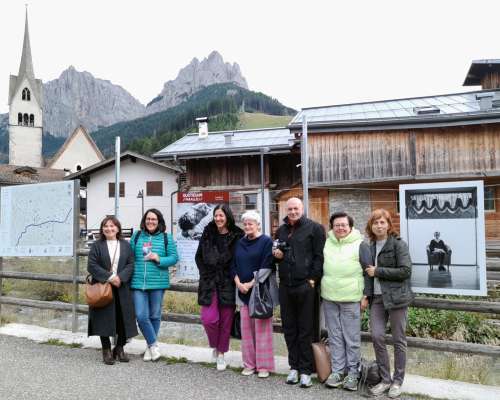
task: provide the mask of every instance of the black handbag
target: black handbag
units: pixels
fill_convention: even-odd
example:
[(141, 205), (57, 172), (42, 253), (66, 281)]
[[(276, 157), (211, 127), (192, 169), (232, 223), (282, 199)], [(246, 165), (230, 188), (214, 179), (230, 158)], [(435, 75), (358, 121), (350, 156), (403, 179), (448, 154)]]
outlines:
[(240, 313), (239, 311), (235, 311), (231, 328), (231, 330), (230, 334), (232, 338), (237, 339), (241, 339), (241, 320)]
[(249, 317), (257, 319), (267, 319), (273, 317), (273, 301), (271, 296), (270, 285), (270, 280), (266, 279), (264, 282), (260, 283), (256, 279), (256, 283), (252, 289), (252, 292), (250, 297), (248, 306), (249, 310)]

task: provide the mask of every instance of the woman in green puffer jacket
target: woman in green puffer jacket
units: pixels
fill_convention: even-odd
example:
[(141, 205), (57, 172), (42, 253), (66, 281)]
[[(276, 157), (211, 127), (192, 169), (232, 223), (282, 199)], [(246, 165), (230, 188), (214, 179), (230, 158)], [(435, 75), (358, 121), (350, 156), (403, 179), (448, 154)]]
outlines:
[(328, 387), (335, 388), (341, 387), (353, 391), (357, 390), (358, 376), (358, 369), (361, 357), (360, 349), (361, 341), (360, 333), (361, 325), (361, 315), (360, 302), (363, 297), (364, 281), (362, 267), (360, 261), (360, 247), (369, 250), (366, 244), (363, 244), (363, 237), (359, 231), (353, 228), (354, 222), (353, 218), (344, 212), (334, 213), (330, 218), (330, 229), (324, 248), (324, 255), (323, 276), (321, 282), (321, 294), (331, 353), (332, 373), (324, 384)]
[(171, 234), (165, 234), (166, 226), (162, 213), (155, 209), (149, 209), (144, 215), (141, 221), (141, 230), (134, 233), (130, 241), (133, 253), (135, 257), (134, 271), (131, 283), (137, 321), (140, 329), (147, 343), (147, 347), (144, 354), (144, 361), (156, 361), (161, 357), (157, 341), (160, 324), (164, 292), (169, 286), (169, 267), (174, 266), (178, 259), (176, 245)]

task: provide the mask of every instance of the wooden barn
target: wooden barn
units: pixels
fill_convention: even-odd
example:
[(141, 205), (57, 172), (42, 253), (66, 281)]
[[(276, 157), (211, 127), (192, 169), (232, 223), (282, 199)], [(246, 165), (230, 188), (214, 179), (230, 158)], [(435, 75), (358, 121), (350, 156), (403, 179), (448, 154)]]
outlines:
[(357, 227), (363, 230), (371, 210), (382, 207), (390, 210), (399, 225), (398, 198), (398, 184), (407, 183), (483, 179), (485, 186), (485, 205), (486, 237), (490, 240), (500, 240), (500, 60), (482, 60), (473, 62), (463, 85), (482, 85), (482, 90), (472, 92), (309, 108), (302, 109), (294, 118), (289, 126), (291, 132), (297, 135), (301, 133), (303, 117), (308, 117), (308, 148), (309, 182), (310, 188), (320, 194), (310, 202), (311, 215), (322, 215), (321, 209), (327, 207), (330, 213), (339, 210), (346, 210), (354, 215)]

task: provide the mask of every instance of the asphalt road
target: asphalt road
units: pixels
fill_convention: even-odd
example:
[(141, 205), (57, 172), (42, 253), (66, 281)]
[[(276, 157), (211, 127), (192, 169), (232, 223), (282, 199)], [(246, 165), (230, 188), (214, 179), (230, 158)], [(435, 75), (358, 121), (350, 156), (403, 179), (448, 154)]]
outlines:
[[(311, 388), (307, 389), (286, 385), (282, 376), (273, 376), (267, 379), (260, 379), (255, 376), (245, 377), (234, 371), (217, 372), (214, 368), (198, 364), (177, 363), (172, 365), (164, 361), (144, 363), (138, 356), (131, 356), (131, 362), (107, 366), (102, 363), (101, 353), (93, 349), (70, 348), (65, 346), (41, 344), (24, 339), (0, 335), (0, 400), (44, 399), (80, 399), (90, 400), (113, 399), (153, 400), (158, 399), (195, 399), (199, 400), (222, 399), (287, 399), (315, 399), (347, 399), (356, 400), (365, 398), (357, 394), (335, 389), (327, 389), (317, 383)], [(414, 399), (416, 398), (402, 395), (401, 399)]]

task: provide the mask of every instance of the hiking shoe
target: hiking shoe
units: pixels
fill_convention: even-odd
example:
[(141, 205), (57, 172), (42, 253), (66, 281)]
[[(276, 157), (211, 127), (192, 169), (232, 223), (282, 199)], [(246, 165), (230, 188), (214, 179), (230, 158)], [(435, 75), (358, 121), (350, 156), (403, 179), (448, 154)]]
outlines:
[(326, 382), (325, 381), (325, 386), (329, 387), (330, 388), (336, 388), (340, 387), (343, 383), (343, 378), (342, 374), (336, 373), (331, 373)]
[(311, 376), (307, 374), (300, 374), (300, 387), (303, 388), (308, 388), (312, 386), (312, 383)]
[(388, 397), (393, 398), (399, 397), (401, 394), (401, 385), (397, 383), (393, 383), (390, 387), (388, 394)]
[(377, 396), (381, 395), (385, 392), (391, 387), (391, 383), (380, 382), (380, 383), (369, 389), (369, 391), (372, 395)]
[(227, 366), (225, 359), (223, 354), (219, 354), (217, 357), (216, 362), (216, 368), (218, 371), (222, 371), (226, 370)]
[(244, 368), (241, 372), (241, 374), (245, 376), (249, 376), (254, 374), (255, 370), (250, 368)]
[(358, 378), (355, 376), (351, 375), (347, 375), (347, 376), (343, 381), (342, 385), (344, 389), (352, 391), (356, 391), (357, 390), (358, 382)]
[(290, 385), (296, 384), (299, 382), (298, 371), (294, 369), (291, 369), (290, 372), (287, 377), (286, 382), (288, 384), (292, 384)]

